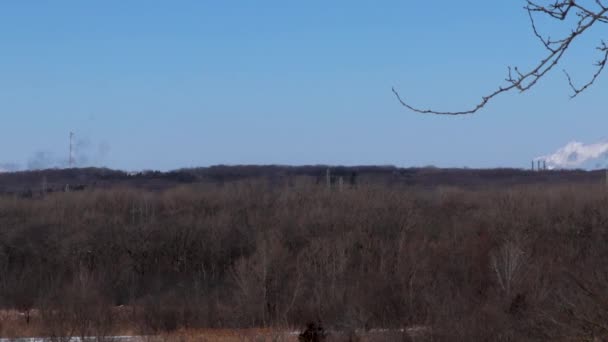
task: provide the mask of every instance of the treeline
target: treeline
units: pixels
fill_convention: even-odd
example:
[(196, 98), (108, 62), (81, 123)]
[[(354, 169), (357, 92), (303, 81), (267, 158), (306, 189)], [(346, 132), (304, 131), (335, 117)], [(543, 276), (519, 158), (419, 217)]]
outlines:
[[(327, 329), (345, 331), (421, 327), (425, 337), (437, 341), (498, 341), (606, 339), (608, 334), (608, 190), (599, 185), (536, 185), (478, 190), (372, 185), (328, 189), (308, 178), (295, 178), (292, 183), (280, 185), (251, 180), (220, 185), (203, 184), (187, 185), (160, 192), (131, 189), (92, 190), (70, 193), (58, 193), (38, 199), (0, 198), (0, 308), (19, 311), (21, 326), (36, 325), (37, 333), (49, 336), (71, 335), (102, 336), (126, 327), (140, 334), (187, 328), (301, 327), (320, 320)], [(10, 334), (6, 321), (0, 321), (0, 334)]]
[(151, 191), (163, 191), (180, 185), (200, 183), (218, 185), (255, 179), (262, 180), (274, 185), (281, 185), (292, 182), (297, 178), (307, 178), (317, 184), (327, 184), (328, 169), (331, 181), (336, 183), (341, 180), (346, 184), (381, 185), (402, 185), (432, 188), (440, 186), (456, 186), (474, 189), (481, 189), (489, 187), (507, 187), (516, 185), (541, 183), (545, 184), (596, 183), (605, 180), (605, 172), (601, 170), (592, 171), (574, 170), (553, 170), (535, 171), (516, 169), (441, 169), (430, 166), (421, 168), (400, 168), (393, 166), (333, 166), (321, 165), (299, 166), (267, 165), (238, 165), (232, 166), (218, 165), (216, 166), (182, 169), (164, 172), (156, 171), (127, 172), (102, 168), (56, 169), (4, 173), (0, 173), (0, 196), (37, 197), (47, 192), (60, 192), (66, 189), (84, 188), (105, 189), (120, 187), (129, 187)]

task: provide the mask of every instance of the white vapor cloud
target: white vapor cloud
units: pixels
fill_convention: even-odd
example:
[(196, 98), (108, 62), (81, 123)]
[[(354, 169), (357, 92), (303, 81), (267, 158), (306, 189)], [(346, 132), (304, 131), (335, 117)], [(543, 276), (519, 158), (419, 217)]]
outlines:
[(588, 163), (596, 162), (595, 167), (605, 167), (605, 164), (601, 164), (601, 159), (608, 159), (608, 141), (598, 142), (599, 143), (585, 144), (577, 141), (573, 141), (560, 148), (553, 154), (537, 157), (535, 160), (545, 161), (549, 169), (570, 168), (579, 168)]

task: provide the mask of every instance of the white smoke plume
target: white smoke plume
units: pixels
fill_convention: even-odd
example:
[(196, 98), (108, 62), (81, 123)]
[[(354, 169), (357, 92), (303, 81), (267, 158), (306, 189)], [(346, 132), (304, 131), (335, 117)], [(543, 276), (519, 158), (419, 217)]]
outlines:
[(590, 144), (585, 144), (577, 141), (573, 141), (558, 149), (555, 153), (548, 155), (535, 158), (535, 161), (545, 161), (548, 168), (553, 169), (576, 168), (587, 168), (591, 165), (591, 168), (601, 168), (606, 167), (605, 159), (608, 159), (608, 141), (604, 141)]

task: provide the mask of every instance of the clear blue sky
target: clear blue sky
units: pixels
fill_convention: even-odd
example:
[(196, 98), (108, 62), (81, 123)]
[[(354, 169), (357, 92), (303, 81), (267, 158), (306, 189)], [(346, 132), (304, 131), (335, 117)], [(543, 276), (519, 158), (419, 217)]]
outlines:
[[(545, 52), (531, 33), (523, 1), (202, 1), (0, 1), (0, 164), (12, 163), (25, 167), (43, 156), (50, 164), (66, 161), (69, 130), (77, 133), (78, 159), (83, 164), (125, 169), (167, 169), (218, 164), (391, 164), (400, 166), (485, 167), (527, 167), (533, 157), (551, 152), (572, 140), (592, 142), (608, 136), (608, 74), (586, 93), (574, 100), (568, 99), (569, 89), (560, 68), (529, 93), (502, 96), (476, 115), (459, 118), (426, 116), (407, 111), (398, 104), (390, 90), (393, 85), (415, 105), (451, 110), (470, 106), (505, 78), (507, 65), (529, 66)], [(563, 63), (581, 81), (587, 77), (596, 58), (594, 47), (606, 25), (575, 46)]]

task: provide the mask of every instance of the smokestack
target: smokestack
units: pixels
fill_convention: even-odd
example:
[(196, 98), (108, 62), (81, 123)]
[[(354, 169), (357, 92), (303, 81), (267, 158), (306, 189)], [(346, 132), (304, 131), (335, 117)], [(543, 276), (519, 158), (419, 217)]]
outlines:
[(535, 165), (534, 160), (532, 160), (531, 165), (531, 170), (534, 171), (535, 170), (534, 165)]
[(73, 140), (74, 134), (75, 133), (71, 132), (69, 134), (69, 159), (68, 157), (69, 168), (72, 168), (74, 163), (73, 152)]
[(541, 160), (538, 160), (537, 163), (537, 170), (539, 170), (540, 172), (541, 168)]
[(543, 170), (547, 170), (546, 164), (546, 160), (543, 160)]

